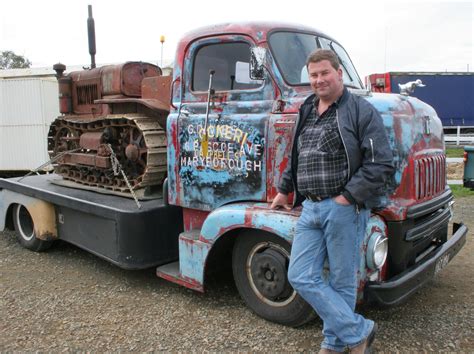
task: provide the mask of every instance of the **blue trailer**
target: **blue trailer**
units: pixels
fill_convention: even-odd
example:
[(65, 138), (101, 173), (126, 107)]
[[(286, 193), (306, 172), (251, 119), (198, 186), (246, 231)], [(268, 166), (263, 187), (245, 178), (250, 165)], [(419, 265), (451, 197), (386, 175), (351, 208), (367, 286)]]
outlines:
[(372, 74), (366, 77), (366, 84), (374, 92), (400, 93), (399, 84), (401, 85), (418, 80), (421, 80), (425, 87), (417, 87), (411, 95), (432, 106), (436, 111), (442, 122), (444, 128), (455, 127), (474, 127), (474, 73), (470, 72), (388, 72), (380, 74)]

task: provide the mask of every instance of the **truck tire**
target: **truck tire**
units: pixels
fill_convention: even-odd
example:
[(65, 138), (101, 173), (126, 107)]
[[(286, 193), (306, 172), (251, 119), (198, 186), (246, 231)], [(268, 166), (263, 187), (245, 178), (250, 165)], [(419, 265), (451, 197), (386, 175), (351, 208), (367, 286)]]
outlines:
[(287, 274), (290, 251), (290, 246), (286, 241), (275, 235), (264, 231), (247, 230), (237, 238), (233, 251), (232, 265), (234, 278), (238, 291), (248, 307), (258, 315), (269, 321), (293, 327), (298, 327), (308, 322), (316, 317), (315, 312), (307, 302), (297, 294), (288, 282)]
[(32, 251), (39, 252), (43, 251), (51, 247), (53, 241), (46, 241), (38, 239), (35, 234), (34, 227), (34, 222), (29, 212), (24, 206), (20, 204), (16, 204), (13, 209), (13, 220), (14, 226), (16, 233), (17, 238), (19, 242), (23, 247), (28, 249)]

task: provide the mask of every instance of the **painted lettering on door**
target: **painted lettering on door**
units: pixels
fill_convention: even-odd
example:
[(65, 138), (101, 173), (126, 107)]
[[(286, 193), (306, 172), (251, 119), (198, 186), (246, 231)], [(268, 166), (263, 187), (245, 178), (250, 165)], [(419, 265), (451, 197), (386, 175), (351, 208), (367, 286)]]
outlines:
[(191, 167), (199, 170), (207, 168), (217, 171), (225, 170), (235, 174), (243, 174), (248, 176), (249, 172), (262, 172), (263, 139), (260, 135), (258, 130), (251, 128), (240, 127), (236, 125), (226, 124), (209, 124), (207, 131), (208, 146), (207, 151), (203, 151), (203, 141), (206, 135), (204, 126), (195, 124), (190, 124), (185, 128), (187, 138), (182, 146), (182, 152), (180, 160), (180, 167)]

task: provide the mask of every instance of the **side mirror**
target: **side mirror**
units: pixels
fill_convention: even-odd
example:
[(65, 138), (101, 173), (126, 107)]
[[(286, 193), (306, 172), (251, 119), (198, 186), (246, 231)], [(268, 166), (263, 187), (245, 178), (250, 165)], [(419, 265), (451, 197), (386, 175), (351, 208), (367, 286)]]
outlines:
[(262, 47), (252, 47), (250, 54), (250, 70), (249, 75), (252, 80), (262, 80), (264, 79), (266, 59), (266, 49)]

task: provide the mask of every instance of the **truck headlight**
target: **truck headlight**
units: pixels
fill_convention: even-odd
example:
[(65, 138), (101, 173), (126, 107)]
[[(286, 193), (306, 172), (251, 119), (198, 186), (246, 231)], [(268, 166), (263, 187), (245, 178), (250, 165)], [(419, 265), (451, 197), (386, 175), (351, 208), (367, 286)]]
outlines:
[(375, 270), (380, 269), (384, 264), (387, 257), (388, 251), (388, 240), (385, 236), (378, 233), (375, 233), (370, 237), (367, 248), (366, 261), (367, 259), (367, 265), (370, 269)]

